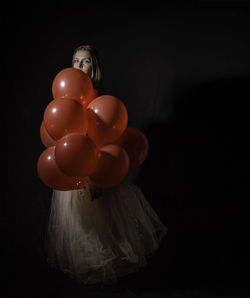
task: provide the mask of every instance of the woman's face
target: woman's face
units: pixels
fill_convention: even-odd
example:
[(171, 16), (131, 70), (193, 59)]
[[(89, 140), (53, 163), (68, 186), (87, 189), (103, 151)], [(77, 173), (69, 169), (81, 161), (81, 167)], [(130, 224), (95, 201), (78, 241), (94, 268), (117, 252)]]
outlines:
[(73, 62), (73, 67), (81, 70), (87, 74), (91, 79), (92, 76), (93, 64), (91, 56), (89, 52), (89, 51), (84, 50), (81, 50), (77, 51), (74, 57)]

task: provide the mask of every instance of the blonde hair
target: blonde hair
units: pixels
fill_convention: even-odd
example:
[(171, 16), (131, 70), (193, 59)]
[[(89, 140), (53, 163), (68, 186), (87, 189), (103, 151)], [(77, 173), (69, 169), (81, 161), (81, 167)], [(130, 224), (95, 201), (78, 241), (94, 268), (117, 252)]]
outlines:
[(84, 50), (89, 52), (91, 56), (93, 65), (93, 70), (91, 75), (91, 79), (93, 83), (94, 88), (97, 89), (103, 89), (103, 78), (101, 70), (100, 61), (99, 55), (97, 50), (91, 45), (82, 45), (78, 47), (77, 47), (74, 52), (73, 54), (72, 61), (72, 65), (73, 67), (75, 55), (79, 51)]

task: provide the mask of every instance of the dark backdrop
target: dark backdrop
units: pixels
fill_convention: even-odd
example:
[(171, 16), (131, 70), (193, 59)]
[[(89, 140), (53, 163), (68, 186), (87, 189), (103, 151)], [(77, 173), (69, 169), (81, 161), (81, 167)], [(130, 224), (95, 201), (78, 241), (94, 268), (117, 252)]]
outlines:
[(250, 246), (249, 181), (249, 112), (248, 108), (250, 75), (249, 5), (248, 1), (196, 1), (150, 2), (135, 6), (135, 2), (108, 2), (82, 1), (81, 5), (77, 3), (37, 4), (10, 4), (3, 10), (2, 39), (4, 80), (2, 78), (4, 133), (2, 149), (4, 184), (4, 197), (2, 205), (2, 241), (4, 250), (3, 259), (6, 263), (5, 276), (10, 289), (18, 289), (23, 293), (39, 287), (42, 294), (64, 295), (65, 291), (62, 280), (66, 283), (67, 279), (47, 268), (44, 247), (45, 234), (52, 191), (40, 181), (36, 169), (36, 162), (44, 148), (40, 140), (39, 130), (45, 108), (52, 99), (51, 87), (53, 79), (60, 70), (71, 65), (72, 53), (77, 46), (83, 44), (93, 44), (99, 49), (102, 61), (105, 87), (109, 94), (119, 97), (127, 107), (130, 127), (137, 127), (146, 134), (151, 148), (148, 157), (141, 167), (129, 173), (130, 179), (140, 187), (148, 200), (170, 230), (149, 266), (133, 276), (135, 282), (142, 287), (203, 287), (234, 287), (240, 290), (249, 286)]

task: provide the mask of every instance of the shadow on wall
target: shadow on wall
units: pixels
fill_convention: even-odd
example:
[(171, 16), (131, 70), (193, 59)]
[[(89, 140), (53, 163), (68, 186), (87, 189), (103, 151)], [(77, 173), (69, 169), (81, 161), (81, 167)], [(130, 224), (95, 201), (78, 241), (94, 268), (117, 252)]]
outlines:
[(247, 107), (250, 96), (250, 77), (222, 79), (193, 86), (184, 87), (179, 84), (174, 85), (173, 111), (172, 120), (164, 122), (158, 122), (151, 123), (145, 133), (149, 141), (150, 147), (149, 155), (143, 164), (135, 183), (142, 188), (146, 198), (154, 207), (164, 223), (169, 227), (169, 232), (159, 256), (159, 263), (164, 257), (167, 276), (186, 280), (210, 280), (230, 282), (243, 282), (249, 278), (248, 268), (250, 264), (250, 228), (249, 211), (250, 205), (248, 197), (249, 189), (248, 169), (249, 159), (249, 112)]

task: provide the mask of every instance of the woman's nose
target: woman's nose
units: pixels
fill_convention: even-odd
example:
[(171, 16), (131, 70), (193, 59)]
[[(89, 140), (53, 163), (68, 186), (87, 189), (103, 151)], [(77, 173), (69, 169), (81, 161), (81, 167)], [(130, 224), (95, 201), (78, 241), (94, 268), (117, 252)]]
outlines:
[(83, 66), (83, 60), (81, 60), (79, 64), (79, 67), (82, 68)]

